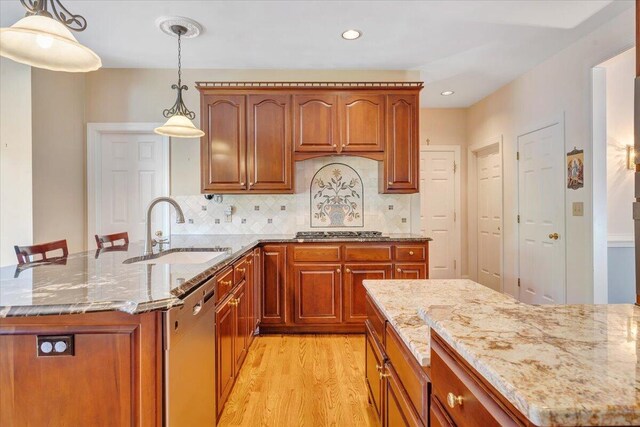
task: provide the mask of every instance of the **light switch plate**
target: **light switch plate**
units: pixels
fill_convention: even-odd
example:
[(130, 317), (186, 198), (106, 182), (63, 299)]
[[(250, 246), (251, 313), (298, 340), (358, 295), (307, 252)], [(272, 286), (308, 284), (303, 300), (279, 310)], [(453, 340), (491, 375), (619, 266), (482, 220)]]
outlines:
[(583, 202), (573, 202), (572, 205), (572, 215), (575, 216), (584, 216), (584, 206)]

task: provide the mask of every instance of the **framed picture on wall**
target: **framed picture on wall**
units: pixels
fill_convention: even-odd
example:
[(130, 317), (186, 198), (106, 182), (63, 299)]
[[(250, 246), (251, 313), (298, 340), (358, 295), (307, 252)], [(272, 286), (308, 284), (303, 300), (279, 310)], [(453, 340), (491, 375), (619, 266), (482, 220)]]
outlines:
[(584, 187), (584, 150), (578, 150), (575, 148), (567, 154), (567, 188), (575, 190)]

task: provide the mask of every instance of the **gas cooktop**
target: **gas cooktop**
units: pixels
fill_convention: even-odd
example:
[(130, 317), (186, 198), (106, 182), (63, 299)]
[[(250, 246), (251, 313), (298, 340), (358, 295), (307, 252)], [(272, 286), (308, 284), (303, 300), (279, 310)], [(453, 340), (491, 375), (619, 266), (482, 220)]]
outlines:
[(309, 238), (316, 239), (347, 238), (388, 238), (388, 236), (382, 236), (382, 232), (376, 231), (302, 231), (296, 233), (296, 238), (299, 239)]

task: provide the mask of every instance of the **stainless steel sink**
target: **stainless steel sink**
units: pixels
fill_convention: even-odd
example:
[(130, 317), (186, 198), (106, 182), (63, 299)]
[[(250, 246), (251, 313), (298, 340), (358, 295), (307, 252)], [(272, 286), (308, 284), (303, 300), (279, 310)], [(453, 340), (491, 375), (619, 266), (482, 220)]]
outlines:
[(131, 258), (124, 261), (123, 264), (201, 264), (208, 263), (217, 258), (220, 258), (230, 253), (230, 249), (225, 248), (205, 249), (181, 248), (172, 249), (156, 254)]

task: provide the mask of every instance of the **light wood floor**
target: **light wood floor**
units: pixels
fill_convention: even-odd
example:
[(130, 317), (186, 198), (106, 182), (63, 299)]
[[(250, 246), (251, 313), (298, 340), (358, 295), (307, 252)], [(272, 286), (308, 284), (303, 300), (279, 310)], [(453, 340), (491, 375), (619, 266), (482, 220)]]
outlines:
[(377, 426), (374, 409), (368, 404), (366, 387), (364, 381), (365, 340), (363, 335), (269, 335), (256, 337), (226, 405), (218, 426), (313, 427), (329, 426), (344, 427)]

